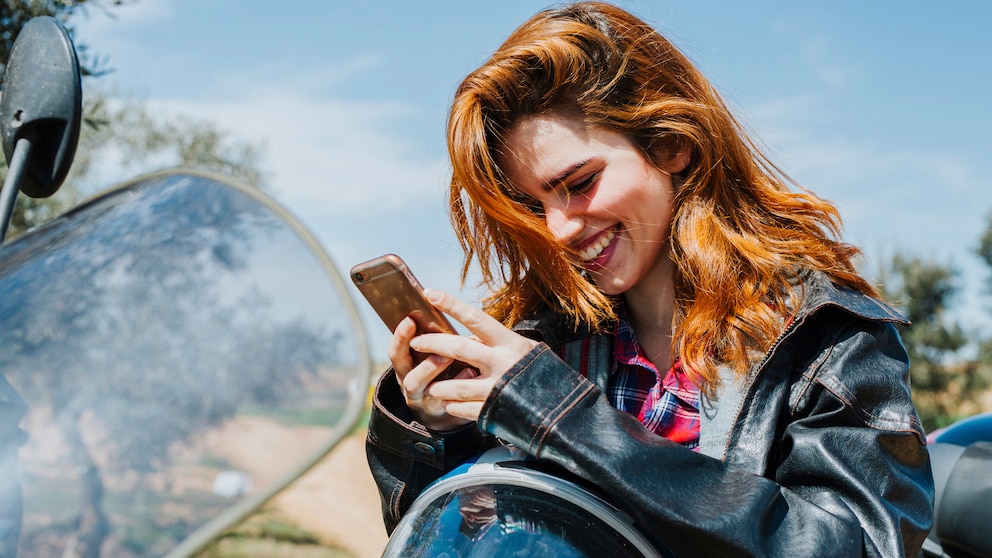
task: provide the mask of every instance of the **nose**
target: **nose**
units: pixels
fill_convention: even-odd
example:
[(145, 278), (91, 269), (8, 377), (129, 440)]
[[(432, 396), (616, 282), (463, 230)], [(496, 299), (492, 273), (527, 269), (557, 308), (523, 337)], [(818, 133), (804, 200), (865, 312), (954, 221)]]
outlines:
[(561, 244), (566, 245), (570, 244), (578, 235), (582, 230), (584, 226), (584, 220), (575, 212), (570, 210), (567, 204), (556, 205), (545, 207), (546, 223), (551, 233)]

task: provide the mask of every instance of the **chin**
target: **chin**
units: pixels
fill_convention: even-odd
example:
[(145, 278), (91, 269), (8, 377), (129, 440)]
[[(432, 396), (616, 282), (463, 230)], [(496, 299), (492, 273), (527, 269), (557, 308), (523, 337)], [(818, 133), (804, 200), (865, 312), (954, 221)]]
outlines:
[(599, 277), (593, 274), (593, 281), (602, 293), (609, 296), (616, 296), (621, 294), (628, 290), (631, 287), (623, 281), (611, 276), (609, 277)]

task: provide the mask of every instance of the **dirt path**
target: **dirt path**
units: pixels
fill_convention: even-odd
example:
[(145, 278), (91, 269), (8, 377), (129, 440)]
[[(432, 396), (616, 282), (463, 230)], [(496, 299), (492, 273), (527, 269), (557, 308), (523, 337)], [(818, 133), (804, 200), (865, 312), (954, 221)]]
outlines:
[(364, 450), (365, 433), (363, 429), (357, 434), (342, 440), (332, 452), (305, 475), (289, 486), (272, 501), (270, 505), (295, 524), (333, 544), (349, 551), (359, 558), (380, 556), (387, 539), (380, 512), (378, 494), (368, 468)]

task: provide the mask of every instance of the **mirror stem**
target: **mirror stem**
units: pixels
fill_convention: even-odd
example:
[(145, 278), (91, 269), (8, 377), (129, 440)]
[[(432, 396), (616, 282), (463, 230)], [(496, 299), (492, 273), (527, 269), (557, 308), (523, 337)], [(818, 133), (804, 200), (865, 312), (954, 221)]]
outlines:
[(22, 137), (16, 143), (8, 165), (8, 169), (0, 197), (0, 244), (4, 243), (9, 225), (13, 215), (22, 176), (24, 172), (33, 146), (28, 138)]

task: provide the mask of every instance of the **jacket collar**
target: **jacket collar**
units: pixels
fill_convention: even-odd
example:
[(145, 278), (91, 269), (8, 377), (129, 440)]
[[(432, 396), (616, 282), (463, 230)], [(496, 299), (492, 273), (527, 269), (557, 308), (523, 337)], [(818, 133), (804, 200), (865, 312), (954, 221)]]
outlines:
[(877, 299), (865, 296), (859, 292), (837, 285), (828, 279), (823, 272), (807, 271), (800, 274), (802, 302), (796, 317), (805, 317), (825, 307), (833, 306), (865, 319), (891, 322), (906, 326), (911, 325), (907, 319), (887, 304)]
[[(834, 307), (865, 319), (909, 325), (909, 321), (885, 303), (856, 291), (836, 285), (822, 272), (806, 271), (799, 274), (797, 281), (797, 291), (802, 300), (791, 321), (762, 361), (770, 357), (784, 339), (792, 335), (805, 320), (824, 308)], [(720, 459), (724, 459), (729, 437), (735, 426), (741, 402), (754, 381), (757, 370), (752, 371), (747, 378), (739, 378), (729, 369), (721, 368), (720, 373), (723, 380), (720, 388), (719, 403), (701, 395), (700, 407), (701, 434), (699, 452)], [(524, 336), (543, 341), (553, 347), (593, 335), (593, 327), (576, 323), (566, 317), (546, 307), (517, 324), (513, 329)], [(601, 379), (600, 388), (605, 384), (605, 379)]]
[[(824, 273), (816, 271), (805, 271), (799, 274), (799, 289), (802, 300), (794, 318), (798, 322), (819, 310), (831, 306), (842, 309), (852, 314), (866, 319), (893, 322), (907, 327), (911, 323), (898, 312), (883, 302), (866, 296), (856, 291), (837, 285), (828, 279)], [(515, 325), (513, 329), (524, 336), (543, 341), (553, 346), (590, 336), (596, 329), (586, 324), (576, 324), (573, 320), (549, 308), (545, 307)], [(612, 328), (606, 328), (601, 331), (612, 331)]]
[(717, 399), (711, 399), (702, 394), (700, 402), (700, 453), (723, 460), (725, 457), (731, 433), (736, 427), (743, 400), (760, 372), (759, 368), (773, 356), (783, 341), (797, 331), (808, 318), (822, 309), (834, 307), (864, 319), (909, 325), (909, 321), (885, 303), (854, 290), (836, 285), (822, 272), (805, 271), (799, 275), (799, 295), (802, 299), (789, 324), (760, 361), (754, 363), (754, 367), (746, 377), (740, 378), (731, 369), (720, 367), (721, 382)]
[[(596, 334), (596, 328), (584, 323), (577, 323), (569, 317), (545, 307), (517, 323), (512, 329), (518, 333), (526, 337), (542, 341), (553, 347), (566, 343), (589, 337)], [(601, 330), (612, 332), (612, 328)]]

